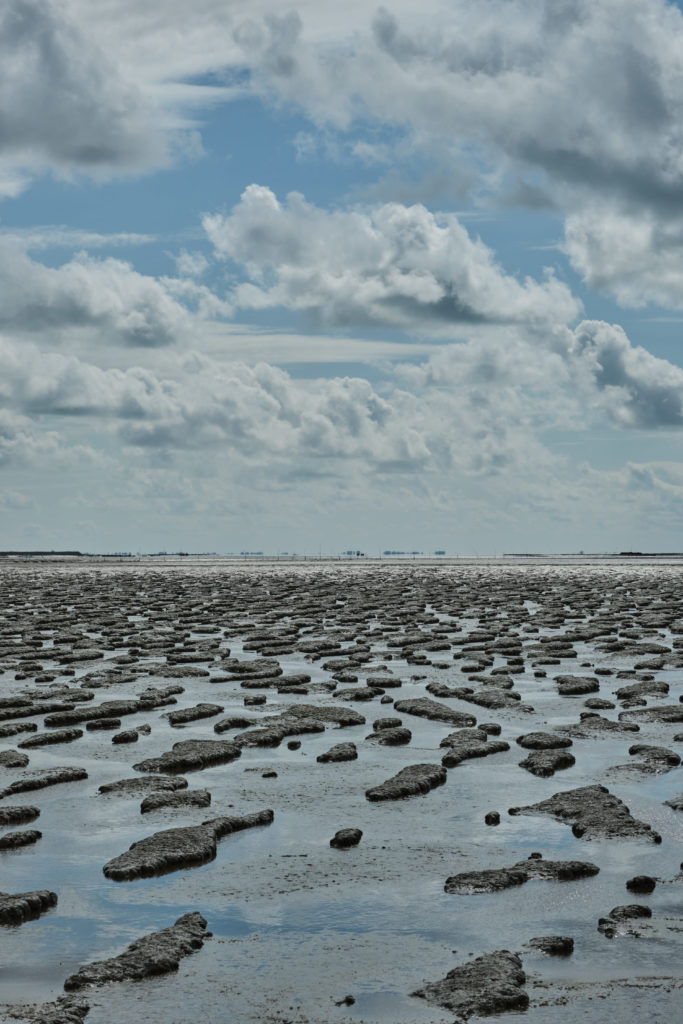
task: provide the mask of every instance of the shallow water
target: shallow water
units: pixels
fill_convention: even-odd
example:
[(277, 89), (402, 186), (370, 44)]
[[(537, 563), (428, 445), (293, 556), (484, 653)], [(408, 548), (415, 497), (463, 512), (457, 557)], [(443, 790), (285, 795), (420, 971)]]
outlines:
[[(639, 1019), (646, 1007), (651, 1020), (674, 1021), (680, 1001), (682, 933), (663, 928), (652, 937), (607, 939), (597, 931), (597, 920), (618, 903), (647, 902), (655, 919), (683, 928), (679, 865), (682, 857), (683, 817), (662, 804), (683, 789), (681, 769), (642, 778), (605, 778), (609, 767), (630, 762), (628, 748), (634, 741), (671, 746), (682, 725), (641, 724), (640, 733), (574, 741), (575, 766), (544, 780), (516, 767), (526, 754), (514, 741), (519, 734), (576, 722), (585, 697), (560, 698), (552, 681), (555, 674), (591, 674), (580, 662), (613, 667), (615, 675), (599, 677), (603, 697), (630, 680), (617, 680), (616, 670), (633, 668), (633, 656), (601, 654), (589, 643), (576, 643), (577, 658), (546, 666), (547, 678), (534, 678), (530, 658), (513, 685), (537, 712), (491, 711), (449, 697), (438, 702), (500, 724), (511, 750), (449, 769), (447, 783), (423, 797), (368, 803), (364, 792), (410, 764), (441, 761), (440, 741), (455, 727), (400, 714), (413, 735), (407, 747), (384, 747), (365, 741), (374, 718), (395, 714), (378, 700), (352, 705), (368, 719), (365, 725), (301, 736), (301, 750), (248, 748), (233, 763), (186, 774), (190, 787), (211, 790), (212, 807), (139, 813), (140, 797), (97, 794), (100, 783), (133, 776), (132, 763), (165, 751), (181, 738), (214, 738), (214, 718), (173, 729), (160, 709), (124, 717), (123, 730), (149, 722), (153, 731), (133, 745), (112, 746), (110, 732), (87, 732), (76, 742), (29, 751), (31, 769), (67, 764), (86, 767), (89, 780), (18, 795), (2, 802), (39, 805), (42, 839), (33, 847), (0, 854), (3, 892), (49, 888), (58, 893), (59, 905), (40, 919), (0, 931), (0, 1000), (6, 1004), (35, 1003), (59, 996), (65, 978), (85, 963), (118, 954), (138, 936), (169, 925), (185, 911), (201, 910), (214, 934), (201, 951), (181, 962), (177, 975), (90, 991), (90, 1024), (129, 1022), (144, 1008), (144, 1021), (282, 1021), (449, 1022), (454, 1016), (409, 995), (426, 980), (436, 980), (471, 954), (504, 948), (522, 952), (532, 1004), (523, 1019), (534, 1022), (603, 1020), (605, 994), (624, 1022)], [(274, 824), (224, 838), (212, 863), (151, 879), (116, 884), (103, 876), (102, 865), (136, 841), (159, 830), (269, 807), (275, 810)], [(644, 841), (579, 841), (567, 825), (546, 817), (507, 815), (507, 808), (539, 801), (556, 792), (601, 781), (664, 837), (660, 847)], [(536, 850), (549, 859), (588, 859), (601, 867), (596, 877), (567, 883), (538, 881), (492, 895), (457, 896), (444, 893), (445, 878), (460, 871), (513, 864)], [(340, 704), (334, 695), (286, 696), (269, 689), (266, 706), (245, 709), (240, 685), (193, 677), (172, 680), (146, 675), (132, 683), (95, 691), (95, 701), (134, 697), (148, 685), (182, 684), (176, 708), (205, 701), (224, 705), (224, 712), (262, 716), (296, 703)], [(376, 658), (357, 673), (384, 662), (404, 685), (387, 691), (395, 700), (426, 695), (426, 683), (467, 684), (451, 650), (429, 655), (450, 668), (407, 665), (394, 648), (392, 661)], [(475, 583), (478, 601), (487, 579), (500, 588), (498, 568), (409, 570), (399, 571), (428, 591), (432, 577), (461, 596)], [(570, 958), (549, 958), (522, 949), (530, 937), (551, 934), (574, 936), (576, 950)], [(559, 596), (595, 579), (591, 568), (544, 569), (556, 606)], [(230, 589), (232, 573), (251, 573), (258, 582), (260, 570), (186, 567), (181, 572), (207, 589)], [(80, 573), (103, 598), (124, 567), (99, 570), (48, 567), (40, 572)], [(652, 568), (596, 569), (614, 585), (627, 578), (652, 595)], [(316, 565), (273, 570), (276, 579), (295, 578), (302, 591), (330, 574)], [(331, 675), (299, 652), (278, 657), (285, 673), (305, 671), (318, 681)], [(341, 740), (357, 743), (357, 761), (318, 765), (316, 756)], [(335, 572), (344, 597), (360, 585), (372, 591), (372, 568)], [(623, 883), (634, 874), (652, 874), (663, 880), (649, 897), (632, 897)], [(344, 852), (329, 848), (329, 838), (348, 825), (364, 830), (360, 846)], [(682, 670), (665, 669), (652, 673), (672, 686), (666, 704), (676, 703), (683, 692)], [(163, 601), (164, 570), (177, 580), (180, 570), (135, 569), (144, 587), (153, 570), (157, 600)], [(0, 697), (34, 686), (8, 670), (0, 678)], [(252, 658), (230, 626), (230, 653), (239, 658)], [(481, 628), (477, 616), (459, 615), (457, 633)], [(525, 608), (532, 622), (544, 605), (537, 588)], [(12, 582), (40, 583), (40, 574), (29, 568), (14, 574)], [(102, 665), (102, 660), (78, 667), (70, 685)], [(524, 568), (511, 578), (535, 581), (541, 570)], [(501, 826), (486, 827), (484, 813), (500, 810)], [(649, 639), (670, 645), (673, 636), (664, 627)], [(554, 631), (543, 627), (540, 634), (520, 634), (527, 645)], [(0, 741), (0, 749), (15, 747), (23, 734)], [(349, 992), (356, 1000), (353, 1006), (335, 1006)], [(500, 607), (505, 588), (493, 594), (492, 607)], [(572, 618), (559, 628), (560, 634), (581, 621)], [(23, 773), (2, 770), (8, 782)], [(128, 649), (107, 650), (109, 660)], [(384, 621), (379, 609), (369, 625)], [(616, 719), (619, 709), (599, 713)]]

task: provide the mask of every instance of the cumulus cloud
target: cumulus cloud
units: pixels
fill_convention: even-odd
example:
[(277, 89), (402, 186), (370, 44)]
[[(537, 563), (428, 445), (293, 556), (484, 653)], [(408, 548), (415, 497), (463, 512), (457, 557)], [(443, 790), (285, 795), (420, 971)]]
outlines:
[[(174, 291), (182, 290), (182, 282), (172, 279), (159, 279), (138, 273), (129, 263), (114, 258), (96, 259), (82, 253), (58, 267), (50, 267), (32, 258), (27, 251), (23, 240), (11, 236), (0, 236), (0, 327), (15, 332), (55, 332), (85, 328), (96, 329), (99, 341), (150, 347), (167, 345), (192, 334), (193, 319), (187, 307), (174, 296)], [(189, 284), (189, 298), (201, 301), (204, 294), (200, 286)]]
[(299, 193), (291, 193), (283, 205), (269, 188), (251, 184), (229, 215), (205, 215), (203, 225), (217, 252), (244, 266), (251, 282), (237, 287), (231, 297), (238, 307), (256, 309), (279, 306), (305, 312), (328, 326), (365, 325), (388, 325), (405, 329), (451, 329), (454, 324), (566, 322), (576, 317), (581, 307), (568, 288), (549, 273), (543, 282), (509, 276), (498, 266), (491, 251), (480, 240), (471, 238), (454, 214), (433, 214), (421, 205), (408, 207), (395, 203), (379, 205), (367, 211), (326, 211), (307, 203)]
[(360, 26), (343, 41), (327, 47), (307, 38), (306, 23), (293, 14), (248, 23), (235, 34), (258, 87), (303, 106), (314, 119), (344, 128), (363, 119), (393, 124), (437, 139), (468, 140), (499, 160), (507, 159), (518, 172), (541, 171), (553, 184), (670, 205), (680, 202), (683, 186), (683, 98), (680, 87), (683, 70), (683, 17), (677, 7), (662, 0), (551, 0), (493, 0), (475, 5), (458, 0), (428, 17), (399, 17), (382, 7), (376, 11), (370, 31)]
[(674, 309), (683, 309), (683, 217), (662, 213), (647, 207), (625, 209), (612, 204), (592, 205), (568, 217), (565, 229), (565, 247), (572, 264), (590, 288), (613, 295), (622, 306), (640, 307), (652, 302)]
[(76, 169), (94, 173), (138, 170), (166, 162), (167, 146), (164, 134), (155, 124), (154, 107), (135, 85), (122, 76), (114, 60), (84, 35), (64, 4), (49, 0), (5, 0), (0, 17), (0, 160), (17, 174), (21, 169), (50, 168), (66, 174)]
[(601, 396), (600, 401), (613, 420), (621, 426), (648, 428), (683, 426), (683, 370), (667, 361), (654, 356), (641, 346), (633, 346), (622, 328), (599, 321), (585, 321), (575, 330), (571, 354), (582, 375), (586, 375)]

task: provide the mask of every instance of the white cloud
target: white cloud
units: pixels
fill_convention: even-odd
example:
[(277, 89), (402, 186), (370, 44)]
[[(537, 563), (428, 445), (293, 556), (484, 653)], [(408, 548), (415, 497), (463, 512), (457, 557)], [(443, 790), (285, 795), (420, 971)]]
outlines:
[(499, 323), (543, 324), (569, 321), (579, 314), (581, 307), (568, 288), (549, 273), (542, 284), (528, 277), (522, 283), (499, 268), (491, 251), (479, 239), (472, 239), (453, 214), (433, 214), (421, 205), (406, 207), (396, 203), (380, 205), (368, 210), (328, 212), (307, 203), (301, 195), (292, 192), (283, 205), (269, 188), (250, 184), (230, 214), (204, 216), (203, 225), (218, 253), (244, 265), (252, 282), (237, 287), (232, 296), (236, 306), (255, 309), (280, 306), (302, 311), (328, 326), (363, 325), (388, 325), (400, 328), (451, 332), (454, 324)]
[(643, 207), (637, 209), (594, 204), (568, 217), (565, 232), (565, 247), (573, 266), (581, 274), (589, 287), (613, 295), (622, 306), (641, 307), (648, 303), (657, 303), (670, 308), (683, 309), (683, 217)]
[(680, 87), (683, 71), (683, 17), (678, 8), (661, 0), (549, 0), (493, 0), (478, 4), (457, 0), (444, 11), (404, 18), (380, 7), (369, 30), (363, 18), (344, 37), (326, 46), (308, 32), (308, 21), (291, 14), (247, 23), (235, 33), (258, 88), (301, 105), (317, 121), (345, 129), (364, 118), (459, 143), (466, 141), (481, 146), (490, 156), (510, 161), (519, 173), (540, 169), (557, 188), (567, 185), (612, 196), (615, 192), (668, 204), (680, 198), (683, 181), (683, 98)]
[(192, 335), (193, 318), (186, 306), (177, 301), (172, 292), (182, 286), (174, 279), (158, 279), (138, 273), (130, 264), (114, 258), (96, 259), (82, 253), (58, 267), (50, 267), (31, 258), (27, 253), (25, 242), (15, 237), (0, 235), (0, 328), (14, 332), (52, 333), (57, 338), (60, 331), (95, 330), (100, 344), (115, 343), (142, 346), (163, 346)]

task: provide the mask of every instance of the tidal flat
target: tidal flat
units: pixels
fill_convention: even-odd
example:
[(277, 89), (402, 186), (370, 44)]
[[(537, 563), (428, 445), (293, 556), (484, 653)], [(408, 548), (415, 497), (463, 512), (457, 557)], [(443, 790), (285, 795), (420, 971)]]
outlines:
[(206, 1024), (438, 1024), (500, 1014), (509, 1023), (568, 1024), (617, 1017), (624, 1022), (679, 1020), (683, 982), (683, 561), (621, 560), (564, 564), (499, 560), (487, 563), (237, 562), (206, 559), (81, 560), (0, 564), (0, 1022)]

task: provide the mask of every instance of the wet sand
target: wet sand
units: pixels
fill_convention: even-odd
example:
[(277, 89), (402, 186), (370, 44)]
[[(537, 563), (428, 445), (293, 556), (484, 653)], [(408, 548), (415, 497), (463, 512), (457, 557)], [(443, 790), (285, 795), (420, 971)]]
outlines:
[[(145, 1021), (446, 1022), (492, 1012), (538, 1024), (604, 1020), (605, 1004), (624, 1021), (675, 1021), (683, 988), (683, 811), (675, 809), (683, 792), (683, 569), (677, 564), (515, 565), (233, 565), (209, 561), (168, 564), (151, 560), (134, 564), (26, 563), (1, 567), (0, 693), (0, 838), (33, 831), (38, 837), (0, 851), (3, 894), (54, 893), (20, 923), (1, 924), (0, 1020), (77, 1020), (122, 1024), (144, 1014)], [(166, 931), (192, 913), (207, 921), (201, 944), (167, 960), (151, 940), (140, 958), (125, 952), (141, 938)], [(80, 971), (79, 1003), (53, 1005)], [(651, 892), (631, 892), (625, 883), (642, 875), (655, 881)], [(652, 915), (626, 919), (613, 911), (636, 903)], [(117, 980), (84, 967), (112, 959)], [(124, 857), (126, 871), (105, 874), (105, 866)], [(542, 937), (573, 939), (573, 948), (545, 942)], [(101, 792), (99, 787), (134, 778), (139, 782)]]

